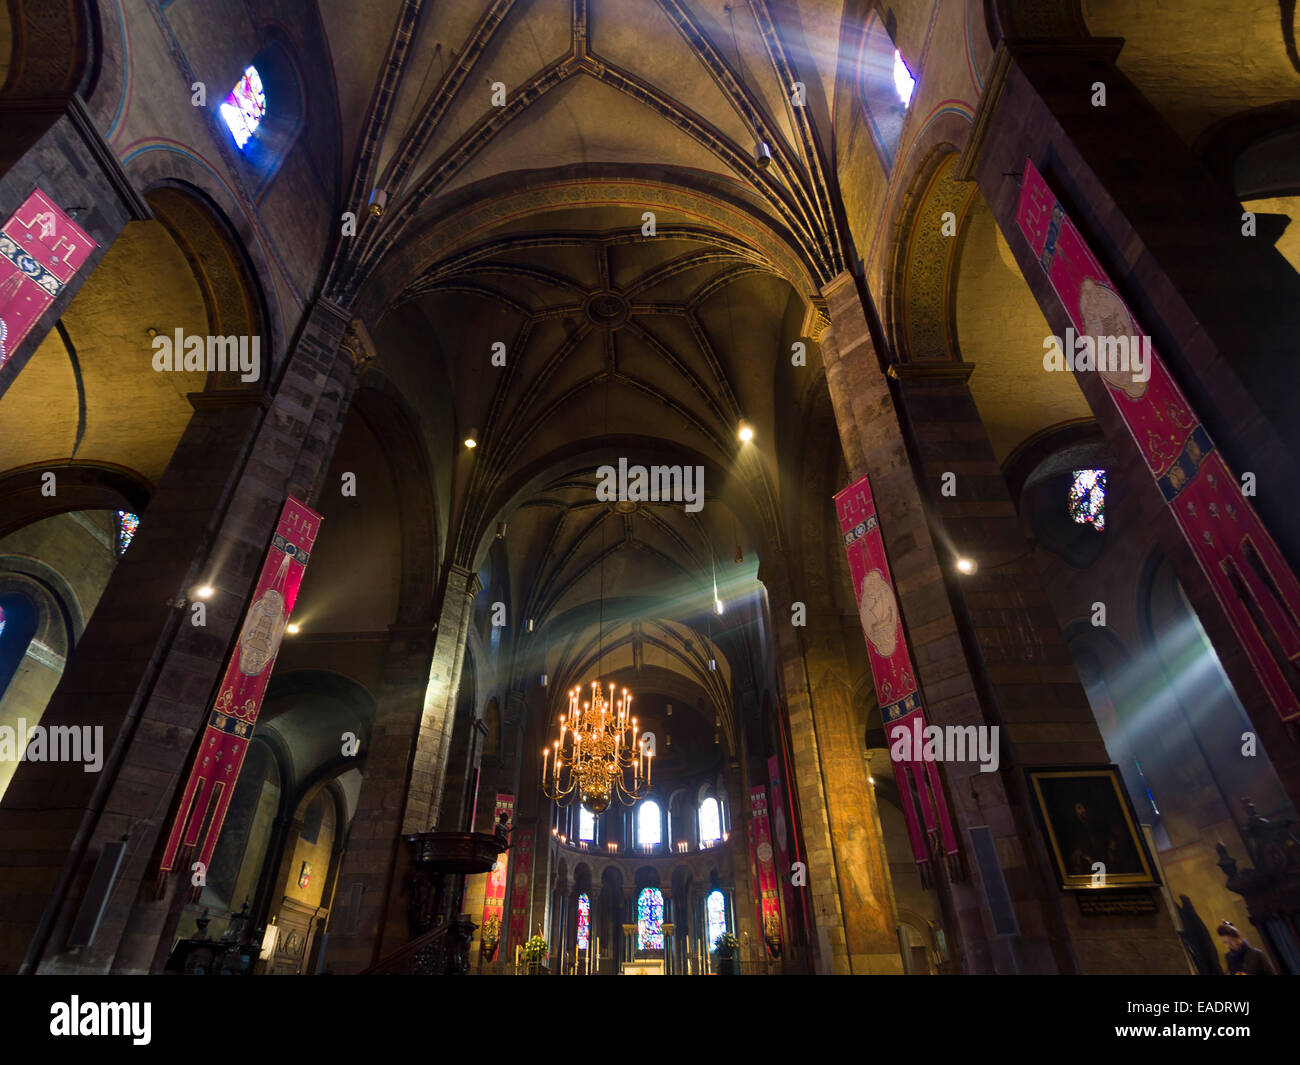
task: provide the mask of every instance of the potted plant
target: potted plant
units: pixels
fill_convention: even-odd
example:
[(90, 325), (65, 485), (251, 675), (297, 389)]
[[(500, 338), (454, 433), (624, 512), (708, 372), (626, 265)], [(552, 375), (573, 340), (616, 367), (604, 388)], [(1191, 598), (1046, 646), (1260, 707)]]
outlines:
[(722, 932), (715, 941), (715, 948), (719, 962), (718, 975), (737, 975), (737, 957), (739, 942), (735, 936), (728, 932)]
[(542, 973), (542, 964), (548, 953), (547, 942), (540, 934), (536, 934), (528, 940), (524, 947), (523, 958), (527, 966), (527, 975), (537, 975)]
[(484, 922), (482, 929), (480, 947), (484, 960), (488, 962), (492, 961), (499, 946), (501, 917), (494, 913), (488, 915)]

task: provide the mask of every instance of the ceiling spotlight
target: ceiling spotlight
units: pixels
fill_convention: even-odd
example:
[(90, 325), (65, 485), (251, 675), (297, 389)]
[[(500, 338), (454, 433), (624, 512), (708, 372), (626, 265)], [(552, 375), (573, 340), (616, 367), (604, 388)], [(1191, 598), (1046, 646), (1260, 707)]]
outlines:
[(956, 567), (959, 572), (968, 575), (974, 573), (977, 567), (975, 563), (972, 559), (965, 557), (959, 557), (956, 561)]
[(196, 589), (195, 594), (198, 599), (209, 599), (214, 593), (214, 588), (210, 585), (205, 584)]
[(472, 428), (469, 434), (464, 441), (465, 448), (474, 449), (477, 445), (477, 428)]
[(721, 600), (715, 597), (714, 604), (715, 613), (719, 615), (723, 614), (724, 610), (724, 606)]
[(290, 623), (286, 629), (287, 633), (294, 636), (300, 632), (300, 626), (296, 623)]
[(753, 440), (754, 433), (752, 427), (746, 422), (742, 420), (739, 425), (738, 436), (741, 441), (747, 443)]
[(754, 156), (756, 164), (759, 168), (765, 170), (769, 168), (773, 160), (773, 154), (770, 146), (767, 142), (761, 141), (757, 141), (754, 147)]
[(386, 206), (387, 198), (387, 194), (385, 190), (377, 188), (372, 191), (368, 206), (370, 213), (376, 218), (381, 217)]

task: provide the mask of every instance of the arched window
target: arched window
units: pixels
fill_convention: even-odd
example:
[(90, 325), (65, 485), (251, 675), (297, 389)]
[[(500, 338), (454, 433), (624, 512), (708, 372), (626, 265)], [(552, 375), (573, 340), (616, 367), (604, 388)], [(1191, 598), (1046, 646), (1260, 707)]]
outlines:
[[(2, 696), (24, 659), (28, 648), (37, 631), (39, 620), (38, 608), (26, 595), (15, 593), (0, 599), (0, 696)], [(4, 783), (0, 780), (0, 795), (4, 789)]]
[(640, 894), (637, 907), (638, 925), (638, 950), (662, 950), (664, 946), (663, 930), (663, 897), (658, 888), (646, 887)]
[(644, 847), (659, 846), (662, 841), (661, 818), (660, 808), (654, 800), (647, 799), (643, 801), (637, 815), (637, 843)]
[(706, 898), (706, 909), (707, 938), (710, 949), (714, 949), (718, 937), (727, 931), (725, 895), (719, 889), (715, 889)]
[(578, 840), (585, 842), (593, 842), (595, 834), (595, 818), (585, 806), (579, 806), (579, 821)]
[(1106, 471), (1102, 469), (1074, 470), (1068, 500), (1069, 512), (1075, 523), (1092, 525), (1097, 531), (1105, 531), (1105, 505)]
[(138, 516), (132, 513), (119, 510), (117, 514), (118, 525), (117, 546), (117, 554), (122, 555), (131, 543), (138, 528), (139, 520)]
[(894, 54), (894, 65), (893, 69), (895, 90), (902, 105), (907, 108), (915, 85), (915, 79), (911, 74), (904, 61), (899, 50), (895, 47)]
[(587, 950), (589, 946), (590, 918), (590, 902), (587, 894), (583, 893), (578, 896), (577, 905), (578, 918), (577, 933), (577, 942), (576, 946), (579, 951)]
[(266, 111), (266, 98), (260, 74), (255, 66), (250, 64), (220, 107), (221, 115), (239, 147), (243, 149), (260, 124)]
[(721, 840), (721, 822), (719, 806), (717, 799), (711, 796), (704, 799), (699, 808), (699, 817), (700, 839), (701, 844), (710, 844)]
[(886, 170), (892, 167), (916, 80), (895, 44), (889, 26), (874, 12), (868, 21), (863, 35), (858, 64), (858, 86), (866, 123)]
[(274, 30), (268, 30), (268, 39), (247, 65), (238, 81), (218, 107), (221, 122), (228, 128), (241, 153), (241, 158), (257, 197), (261, 198), (305, 126), (306, 98), (298, 65), (286, 44)]

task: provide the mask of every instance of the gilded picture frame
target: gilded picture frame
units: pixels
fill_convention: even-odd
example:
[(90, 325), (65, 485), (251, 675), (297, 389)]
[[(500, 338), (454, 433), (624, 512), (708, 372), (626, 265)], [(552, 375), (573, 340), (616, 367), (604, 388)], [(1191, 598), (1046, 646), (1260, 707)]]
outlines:
[(1025, 770), (1034, 807), (1060, 888), (1069, 891), (1095, 891), (1157, 887), (1161, 881), (1125, 789), (1117, 766), (1113, 765), (1032, 767)]

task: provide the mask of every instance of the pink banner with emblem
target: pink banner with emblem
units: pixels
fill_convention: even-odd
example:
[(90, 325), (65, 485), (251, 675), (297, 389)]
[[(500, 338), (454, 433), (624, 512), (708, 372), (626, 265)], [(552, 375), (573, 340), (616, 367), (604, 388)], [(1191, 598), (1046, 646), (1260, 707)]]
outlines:
[[(1242, 489), (1243, 482), (1231, 472), (1160, 357), (1151, 348), (1145, 381), (1130, 365), (1116, 369), (1110, 362), (1097, 372), (1140, 452), (1280, 717), (1285, 721), (1300, 719), (1300, 704), (1293, 684), (1300, 645), (1300, 585)], [(1020, 228), (1081, 337), (1107, 338), (1109, 349), (1115, 351), (1114, 338), (1129, 338), (1130, 348), (1150, 341), (1031, 160), (1027, 160), (1016, 217)]]
[(509, 936), (507, 943), (510, 947), (522, 945), (528, 940), (527, 919), (531, 877), (533, 833), (531, 829), (515, 830), (512, 836), (512, 851), (514, 855)]
[[(509, 857), (508, 852), (500, 852), (486, 883), (480, 935), (481, 942), (486, 943), (490, 940), (489, 931), (495, 931), (498, 943), (501, 936), (504, 912), (504, 903)], [(504, 812), (508, 818), (507, 824), (513, 821), (514, 795), (499, 792), (496, 798), (493, 822), (495, 831)], [(494, 928), (488, 922), (495, 917)]]
[(759, 928), (772, 958), (779, 957), (782, 932), (777, 875), (773, 860), (774, 854), (769, 824), (767, 790), (762, 785), (750, 788), (752, 860), (754, 864), (757, 891)]
[[(288, 620), (293, 608), (322, 518), (297, 500), (289, 496), (283, 508), (236, 645), (231, 654), (176, 814), (159, 869), (158, 890), (162, 891), (167, 875), (178, 866), (188, 870), (196, 860), (207, 870), (224, 821)], [(193, 888), (196, 899), (202, 885)]]
[(770, 801), (774, 859), (786, 914), (795, 926), (795, 900), (793, 896), (792, 839), (793, 815), (787, 804), (783, 783), (782, 760), (778, 755), (773, 755), (767, 762), (770, 792)]
[(98, 245), (38, 188), (22, 204), (11, 218), (0, 229), (0, 368), (4, 364)]
[[(886, 737), (891, 737), (900, 725), (912, 730), (925, 730), (924, 712), (906, 642), (868, 476), (864, 476), (834, 497)], [(924, 759), (918, 750), (913, 758), (894, 757), (897, 746), (890, 743), (896, 778), (912, 851), (924, 883), (928, 883), (931, 848), (942, 847), (954, 872), (957, 845), (935, 761)]]

